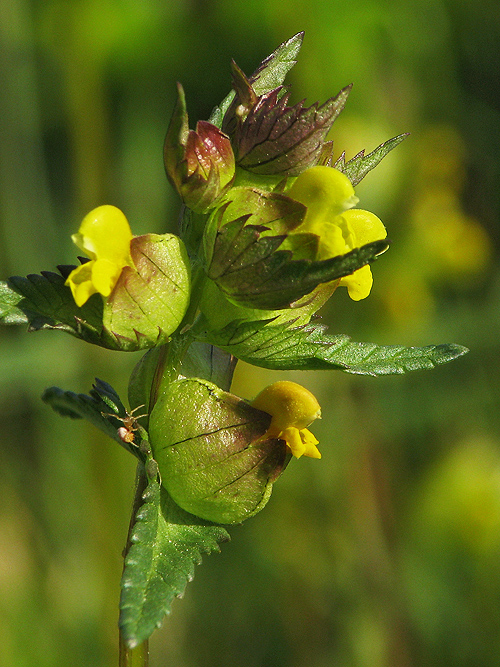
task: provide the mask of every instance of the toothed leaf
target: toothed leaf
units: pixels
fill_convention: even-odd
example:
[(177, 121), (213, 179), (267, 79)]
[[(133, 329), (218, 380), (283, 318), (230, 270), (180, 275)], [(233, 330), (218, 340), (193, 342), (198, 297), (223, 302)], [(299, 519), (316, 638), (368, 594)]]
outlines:
[(229, 535), (223, 527), (200, 519), (180, 509), (154, 477), (150, 478), (143, 496), (143, 503), (136, 516), (130, 539), (131, 545), (126, 556), (121, 585), (120, 616), (119, 623), (122, 635), (128, 646), (132, 648), (148, 639), (155, 629), (160, 626), (165, 615), (169, 613), (173, 599), (182, 596), (188, 582), (192, 580), (195, 566), (201, 563), (202, 555), (220, 550), (218, 544), (229, 540)]
[(248, 322), (233, 322), (220, 331), (206, 331), (202, 338), (248, 363), (265, 368), (283, 370), (341, 370), (348, 373), (378, 376), (379, 375), (400, 374), (414, 370), (429, 369), (452, 360), (466, 353), (468, 348), (453, 344), (430, 345), (423, 347), (407, 347), (400, 345), (382, 346), (370, 343), (359, 343), (351, 341), (347, 335), (333, 335), (325, 333), (325, 327), (318, 325), (307, 325), (294, 328), (293, 321), (275, 327), (272, 320)]
[[(296, 62), (296, 58), (302, 45), (304, 33), (300, 32), (281, 44), (276, 50), (261, 63), (250, 78), (253, 88), (257, 95), (262, 95), (279, 86), (283, 83), (287, 74)], [(214, 109), (208, 121), (221, 128), (223, 118), (225, 113), (233, 101), (235, 94), (233, 89), (226, 97), (220, 105)]]
[(286, 107), (288, 95), (279, 99), (280, 89), (275, 89), (261, 98), (238, 127), (235, 138), (237, 163), (243, 168), (258, 174), (274, 174), (285, 173), (290, 176), (296, 176), (306, 169), (318, 163), (326, 137), (334, 122), (345, 105), (351, 86), (347, 86), (336, 97), (329, 100), (322, 105), (315, 104), (305, 109), (302, 102), (292, 107)]
[(89, 395), (65, 391), (57, 387), (46, 388), (42, 396), (42, 400), (53, 408), (58, 414), (75, 419), (85, 419), (91, 423), (142, 461), (143, 459), (137, 446), (140, 439), (139, 435), (135, 444), (125, 442), (119, 437), (117, 429), (124, 424), (120, 418), (126, 418), (126, 411), (119, 397), (111, 386), (102, 380), (97, 379)]
[(370, 171), (376, 167), (385, 156), (405, 139), (409, 135), (405, 133), (391, 139), (383, 143), (368, 155), (365, 155), (365, 151), (363, 150), (347, 162), (345, 162), (345, 154), (344, 152), (333, 166), (345, 174), (350, 180), (353, 186), (356, 186), (366, 175)]

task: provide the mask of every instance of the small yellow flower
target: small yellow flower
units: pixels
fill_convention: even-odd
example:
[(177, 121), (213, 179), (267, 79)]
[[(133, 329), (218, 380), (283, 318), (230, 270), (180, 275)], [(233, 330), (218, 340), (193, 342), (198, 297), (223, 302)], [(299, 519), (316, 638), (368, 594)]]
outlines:
[(83, 220), (77, 234), (72, 235), (73, 242), (91, 259), (72, 271), (68, 277), (65, 284), (70, 287), (76, 304), (80, 307), (95, 293), (99, 293), (105, 297), (110, 295), (124, 267), (133, 265), (130, 253), (130, 243), (133, 237), (129, 224), (125, 216), (117, 207), (105, 205), (92, 210)]
[[(341, 172), (334, 168), (323, 166), (315, 166), (305, 171), (297, 177), (287, 194), (292, 198), (308, 207), (303, 223), (294, 231), (298, 233), (307, 232), (315, 234), (320, 238), (318, 259), (322, 260), (345, 254), (368, 243), (386, 238), (386, 230), (379, 218), (370, 212), (353, 208), (358, 201), (350, 180)], [(370, 266), (366, 265), (352, 274), (341, 279), (339, 284), (346, 286), (350, 297), (354, 300), (364, 299), (369, 295), (373, 281)]]
[(270, 385), (260, 392), (253, 402), (252, 406), (271, 415), (272, 421), (264, 437), (284, 440), (294, 456), (298, 458), (304, 455), (314, 458), (321, 458), (321, 454), (317, 448), (318, 441), (306, 427), (316, 419), (321, 417), (321, 409), (314, 395), (299, 384), (289, 381), (279, 381)]

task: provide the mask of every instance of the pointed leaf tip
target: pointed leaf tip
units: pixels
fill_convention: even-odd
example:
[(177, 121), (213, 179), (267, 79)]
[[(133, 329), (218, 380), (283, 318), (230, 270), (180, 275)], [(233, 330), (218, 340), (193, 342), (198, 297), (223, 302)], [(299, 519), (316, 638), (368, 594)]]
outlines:
[(443, 344), (420, 347), (407, 347), (400, 345), (380, 345), (354, 342), (348, 336), (340, 334), (336, 335), (325, 333), (326, 327), (317, 324), (296, 326), (293, 320), (276, 325), (270, 320), (248, 322), (234, 321), (219, 331), (205, 331), (205, 339), (248, 363), (265, 368), (280, 370), (341, 370), (348, 373), (374, 376), (400, 374), (416, 370), (431, 369), (460, 357), (469, 352), (467, 348), (454, 344)]
[(345, 174), (350, 180), (354, 187), (373, 169), (380, 163), (383, 158), (407, 137), (410, 133), (404, 133), (382, 143), (367, 156), (364, 149), (348, 161), (345, 161), (345, 153), (344, 151), (333, 166)]
[(220, 551), (219, 544), (230, 539), (229, 535), (223, 527), (197, 518), (180, 509), (155, 479), (149, 479), (143, 498), (144, 502), (138, 511), (131, 537), (131, 545), (126, 557), (121, 584), (120, 617), (119, 623), (122, 634), (128, 646), (132, 648), (148, 639), (156, 628), (160, 626), (165, 615), (169, 613), (173, 600), (183, 596), (186, 585), (194, 578), (195, 565), (201, 564), (202, 555)]

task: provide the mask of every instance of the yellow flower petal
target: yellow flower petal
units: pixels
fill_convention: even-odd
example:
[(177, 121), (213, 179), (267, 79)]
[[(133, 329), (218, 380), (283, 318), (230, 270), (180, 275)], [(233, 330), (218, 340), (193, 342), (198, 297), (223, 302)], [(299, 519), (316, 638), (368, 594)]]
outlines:
[(352, 230), (355, 240), (356, 245), (352, 247), (358, 247), (379, 240), (386, 238), (387, 232), (381, 220), (371, 212), (360, 209), (352, 209), (343, 213), (342, 216)]
[(294, 427), (288, 427), (275, 436), (276, 437), (285, 441), (292, 453), (296, 458), (300, 458), (305, 452), (306, 448), (301, 437), (301, 431)]
[(321, 459), (321, 454), (316, 446), (319, 442), (311, 432), (307, 429), (302, 429), (300, 432), (304, 447), (304, 455), (314, 458)]
[(111, 205), (103, 205), (95, 209), (85, 216), (81, 224), (77, 235), (72, 236), (75, 243), (92, 259), (105, 259), (117, 263), (122, 263), (130, 257), (130, 243), (133, 237), (128, 221), (121, 210)]
[(293, 454), (298, 458), (303, 455), (322, 458), (315, 445), (319, 442), (306, 428), (314, 420), (321, 417), (321, 410), (317, 400), (311, 392), (296, 383), (288, 381), (279, 381), (268, 386), (258, 395), (252, 403), (254, 407), (267, 413), (272, 416), (271, 423), (264, 437), (281, 439), (285, 441)]
[[(316, 234), (319, 238), (319, 242), (317, 259), (324, 260), (345, 254), (368, 243), (386, 238), (385, 227), (378, 217), (367, 211), (351, 208), (357, 201), (353, 188), (347, 176), (334, 168), (318, 166), (305, 171), (298, 177), (288, 192), (289, 196), (308, 207), (303, 223), (295, 230), (296, 233), (305, 232)], [(349, 295), (353, 300), (361, 300), (369, 295), (373, 281), (370, 266), (365, 266), (346, 277), (341, 279), (340, 284), (347, 287)]]
[(96, 291), (105, 296), (109, 296), (117, 281), (124, 266), (112, 262), (106, 259), (98, 259), (93, 262), (92, 273), (92, 282), (95, 287)]
[(80, 307), (95, 293), (99, 293), (105, 297), (110, 295), (124, 267), (133, 265), (130, 253), (130, 243), (133, 237), (128, 221), (120, 210), (113, 206), (105, 205), (95, 209), (88, 214), (82, 222), (79, 231), (72, 238), (76, 245), (90, 257), (90, 261), (74, 269), (68, 277), (65, 284), (70, 287), (76, 304)]
[(91, 281), (92, 271), (92, 262), (88, 262), (78, 267), (71, 272), (65, 284), (71, 288), (72, 294), (76, 304), (79, 307), (83, 306), (86, 301), (97, 291)]
[(341, 279), (340, 284), (342, 286), (347, 286), (349, 297), (353, 300), (357, 301), (366, 298), (370, 293), (373, 282), (371, 270), (369, 265), (366, 265), (360, 269), (359, 269), (352, 274)]
[(357, 203), (353, 187), (347, 176), (338, 170), (330, 167), (322, 166), (315, 166), (305, 171), (296, 178), (287, 195), (309, 207), (300, 230), (305, 231), (302, 227), (319, 219), (332, 219)]

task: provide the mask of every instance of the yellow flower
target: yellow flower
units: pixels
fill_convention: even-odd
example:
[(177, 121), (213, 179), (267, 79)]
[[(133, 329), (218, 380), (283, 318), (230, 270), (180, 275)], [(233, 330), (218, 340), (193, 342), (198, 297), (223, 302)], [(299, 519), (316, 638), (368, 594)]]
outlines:
[(110, 295), (124, 267), (133, 265), (130, 253), (130, 243), (133, 237), (128, 221), (122, 212), (114, 206), (105, 205), (92, 210), (83, 220), (77, 234), (72, 235), (73, 242), (91, 259), (72, 271), (68, 277), (65, 284), (70, 287), (76, 304), (80, 307), (95, 293), (99, 293), (105, 297)]
[[(297, 177), (287, 194), (292, 198), (308, 207), (303, 223), (294, 231), (298, 233), (307, 232), (315, 234), (320, 237), (318, 259), (322, 260), (345, 254), (366, 244), (386, 237), (385, 227), (378, 217), (367, 211), (353, 208), (358, 201), (350, 180), (341, 172), (334, 168), (323, 166), (316, 166), (305, 171)], [(359, 300), (368, 296), (373, 282), (370, 266), (366, 265), (348, 276), (341, 279), (339, 284), (346, 286), (350, 297), (354, 300)]]
[(279, 381), (270, 385), (260, 392), (253, 402), (252, 406), (271, 415), (272, 419), (264, 438), (275, 438), (284, 440), (294, 456), (298, 458), (304, 455), (315, 458), (321, 458), (321, 454), (317, 448), (318, 441), (306, 427), (316, 419), (321, 417), (321, 409), (314, 395), (299, 384), (289, 381)]

